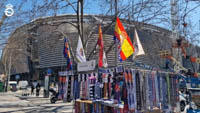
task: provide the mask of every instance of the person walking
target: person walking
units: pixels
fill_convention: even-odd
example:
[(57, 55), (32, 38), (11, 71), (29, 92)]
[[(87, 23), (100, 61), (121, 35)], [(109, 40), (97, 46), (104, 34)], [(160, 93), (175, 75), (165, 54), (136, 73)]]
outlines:
[(36, 96), (39, 96), (40, 88), (40, 84), (38, 83), (36, 87)]
[(32, 82), (31, 87), (31, 95), (34, 95), (34, 90), (35, 88)]

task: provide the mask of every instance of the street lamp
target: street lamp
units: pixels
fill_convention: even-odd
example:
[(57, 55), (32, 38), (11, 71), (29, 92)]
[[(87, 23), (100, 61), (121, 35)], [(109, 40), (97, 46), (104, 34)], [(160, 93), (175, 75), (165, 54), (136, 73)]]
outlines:
[[(10, 86), (10, 84), (9, 84), (11, 73), (10, 75), (11, 72), (12, 60), (11, 56), (12, 58), (12, 49), (10, 54), (9, 61), (9, 68), (7, 78), (6, 87), (6, 91), (8, 91), (8, 89)], [(14, 50), (22, 51), (24, 49), (16, 49)]]

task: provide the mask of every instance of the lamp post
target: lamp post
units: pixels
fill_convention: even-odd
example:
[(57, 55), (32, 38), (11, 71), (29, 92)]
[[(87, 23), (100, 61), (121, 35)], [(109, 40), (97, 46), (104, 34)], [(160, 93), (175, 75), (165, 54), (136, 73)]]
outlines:
[[(8, 91), (8, 89), (10, 86), (9, 82), (10, 80), (11, 72), (12, 60), (11, 56), (12, 58), (12, 49), (10, 54), (9, 61), (9, 65), (7, 78), (6, 87), (6, 91)], [(16, 49), (14, 50), (22, 51), (24, 49)]]

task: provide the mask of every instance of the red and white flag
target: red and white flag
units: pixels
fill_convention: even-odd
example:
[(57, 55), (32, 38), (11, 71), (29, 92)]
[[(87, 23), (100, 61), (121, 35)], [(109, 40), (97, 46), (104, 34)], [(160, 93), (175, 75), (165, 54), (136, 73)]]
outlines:
[(99, 38), (97, 43), (99, 46), (99, 67), (107, 67), (108, 66), (106, 56), (104, 49), (103, 38), (101, 27), (101, 25), (99, 25)]

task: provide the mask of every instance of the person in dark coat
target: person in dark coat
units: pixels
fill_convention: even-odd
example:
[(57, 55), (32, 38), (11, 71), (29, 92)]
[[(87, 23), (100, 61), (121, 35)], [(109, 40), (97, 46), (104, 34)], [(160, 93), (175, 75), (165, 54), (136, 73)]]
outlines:
[(36, 87), (36, 96), (39, 96), (40, 88), (40, 84), (38, 83)]
[(35, 88), (32, 82), (31, 89), (31, 95), (34, 95), (34, 90)]

